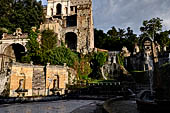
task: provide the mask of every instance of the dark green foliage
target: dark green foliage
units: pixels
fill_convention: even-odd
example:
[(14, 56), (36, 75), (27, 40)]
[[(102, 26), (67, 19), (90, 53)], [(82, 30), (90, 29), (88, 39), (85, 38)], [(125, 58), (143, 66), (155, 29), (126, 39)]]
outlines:
[(101, 67), (102, 67), (106, 61), (107, 59), (107, 55), (108, 57), (107, 53), (103, 52), (99, 52), (95, 53), (92, 60), (95, 62), (93, 62), (96, 66)]
[(87, 55), (80, 54), (79, 61), (78, 63), (77, 61), (77, 65), (75, 69), (77, 70), (77, 73), (80, 80), (87, 80), (90, 78), (88, 76), (92, 71), (90, 64), (90, 62), (93, 56), (91, 54)]
[(91, 78), (97, 79), (102, 78), (101, 69), (101, 68), (105, 63), (107, 60), (108, 54), (104, 52), (97, 52), (99, 53), (94, 53), (93, 57), (91, 61), (92, 63), (91, 68), (92, 66), (92, 73), (90, 75)]
[(149, 20), (145, 20), (143, 21), (143, 25), (140, 29), (141, 32), (146, 33), (151, 37), (151, 38), (155, 36), (157, 32), (162, 30), (162, 23), (160, 23), (164, 20), (161, 20), (161, 19), (157, 17), (158, 18), (153, 18)]
[(57, 37), (54, 32), (47, 30), (42, 33), (42, 39), (41, 46), (37, 41), (38, 33), (36, 32), (31, 31), (28, 38), (30, 39), (27, 44), (26, 46), (27, 48), (27, 55), (22, 58), (22, 62), (28, 62), (33, 61), (35, 65), (36, 64), (45, 65), (48, 63), (50, 63), (52, 65), (63, 65), (65, 62), (68, 66), (73, 67), (76, 60), (77, 61), (78, 59), (78, 55), (70, 50), (70, 49), (63, 46), (59, 47), (57, 47)]
[(139, 44), (140, 43), (142, 43), (142, 41), (145, 37), (149, 37), (155, 41), (157, 41), (161, 46), (162, 49), (164, 46), (169, 46), (170, 42), (169, 35), (169, 31), (162, 31), (162, 22), (163, 20), (159, 18), (151, 18), (153, 19), (143, 21), (143, 25), (140, 29), (142, 33), (140, 36)]
[(38, 33), (36, 32), (31, 31), (28, 38), (29, 38), (29, 40), (26, 46), (27, 50), (27, 52), (26, 56), (22, 57), (22, 60), (20, 61), (24, 62), (28, 62), (33, 61), (35, 65), (36, 64), (40, 64), (39, 63), (41, 64), (42, 60), (42, 55), (41, 57), (42, 52), (39, 44), (37, 41), (37, 39)]
[(2, 0), (0, 2), (0, 28), (7, 28), (9, 31), (9, 33), (14, 32), (16, 28), (20, 28), (24, 31), (22, 32), (29, 32), (32, 26), (36, 26), (38, 28), (40, 24), (40, 23), (44, 21), (43, 8), (41, 4), (41, 2), (37, 2), (36, 0)]
[(113, 38), (115, 38), (113, 37), (119, 35), (118, 34), (118, 33), (115, 27), (113, 26), (111, 30), (108, 30), (107, 35), (108, 33), (108, 36), (112, 37)]
[(57, 35), (51, 30), (46, 30), (42, 32), (42, 40), (41, 38), (42, 46), (41, 46), (44, 50), (48, 50), (56, 48), (57, 44)]
[(136, 34), (133, 33), (133, 29), (132, 31), (130, 27), (127, 28), (127, 33), (125, 35), (125, 40), (124, 44), (128, 49), (131, 53), (132, 52), (134, 51), (134, 47), (135, 43), (138, 43), (138, 39)]
[(108, 36), (101, 30), (94, 29), (94, 40), (95, 44), (94, 42), (95, 46), (95, 47), (103, 49), (107, 49), (107, 46), (105, 46), (107, 39), (108, 41)]
[(117, 55), (118, 60), (118, 64), (122, 65), (123, 67), (124, 65), (124, 56), (120, 54)]
[(8, 33), (8, 30), (5, 28), (0, 28), (0, 39), (2, 39), (3, 32), (4, 33)]
[(62, 47), (57, 47), (54, 51), (54, 63), (51, 64), (54, 64), (63, 65), (65, 62), (68, 66), (73, 67), (74, 65), (74, 64), (78, 59), (78, 55), (77, 54), (73, 52), (68, 48), (61, 46)]
[(135, 43), (139, 45), (141, 49), (143, 39), (146, 37), (154, 38), (154, 41), (157, 41), (161, 46), (163, 49), (163, 46), (168, 46), (170, 43), (169, 35), (170, 33), (169, 31), (162, 31), (162, 22), (163, 20), (159, 18), (153, 18), (149, 20), (144, 20), (143, 23), (142, 27), (140, 29), (141, 33), (142, 32), (139, 36), (139, 39), (136, 34), (135, 35), (129, 26), (126, 30), (122, 29), (117, 29), (113, 26), (107, 33), (105, 33), (101, 30), (94, 29), (94, 35), (95, 43), (95, 47), (108, 50), (111, 51), (121, 51), (123, 46), (126, 46), (129, 51), (131, 52), (135, 51), (134, 50)]
[(133, 33), (133, 30), (131, 30), (130, 27), (128, 27), (126, 32), (124, 29), (120, 29), (120, 27), (117, 31), (115, 27), (111, 27), (113, 28), (107, 32), (107, 34), (105, 33), (101, 30), (99, 30), (95, 29), (94, 31), (95, 47), (108, 50), (111, 51), (121, 51), (122, 47), (125, 46), (129, 49), (128, 50), (132, 52), (134, 48), (134, 44), (138, 42), (138, 40), (137, 35)]
[(169, 46), (170, 44), (169, 31), (162, 31), (164, 32), (160, 32), (160, 33), (156, 35), (155, 39), (161, 46), (161, 47), (165, 46)]

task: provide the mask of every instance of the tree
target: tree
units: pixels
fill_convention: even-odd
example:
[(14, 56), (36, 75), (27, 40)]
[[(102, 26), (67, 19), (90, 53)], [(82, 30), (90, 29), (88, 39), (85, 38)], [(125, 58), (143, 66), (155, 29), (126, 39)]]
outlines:
[(22, 62), (27, 62), (27, 63), (31, 61), (33, 61), (35, 65), (36, 64), (41, 64), (42, 62), (42, 51), (38, 42), (37, 41), (38, 33), (36, 32), (31, 31), (28, 37), (29, 41), (28, 41), (26, 46), (27, 50), (26, 56), (22, 57), (22, 61), (21, 59)]
[(69, 67), (74, 67), (74, 64), (77, 60), (78, 62), (78, 55), (70, 50), (70, 49), (63, 46), (59, 47), (57, 47), (57, 38), (55, 33), (49, 30), (47, 30), (43, 32), (42, 35), (41, 46), (40, 44), (37, 40), (38, 36), (38, 32), (35, 32), (31, 31), (28, 38), (29, 40), (26, 46), (27, 50), (27, 51), (26, 55), (22, 58), (22, 62), (28, 62), (33, 61), (34, 64), (43, 65), (47, 65), (45, 64), (50, 63), (52, 65), (64, 65), (65, 62)]
[(136, 34), (133, 33), (133, 29), (132, 31), (130, 27), (127, 28), (127, 33), (125, 33), (125, 38), (126, 40), (124, 44), (128, 49), (130, 52), (133, 52), (135, 43), (138, 43), (138, 39)]
[(160, 33), (156, 35), (155, 40), (162, 46), (160, 47), (168, 46), (170, 43), (169, 35), (169, 31), (162, 31), (164, 32), (160, 32)]
[(118, 36), (120, 39), (120, 41), (123, 37), (124, 39), (125, 33), (126, 31), (124, 29), (118, 28)]
[(108, 37), (103, 31), (104, 30), (100, 30), (94, 29), (94, 40), (95, 44), (94, 42), (95, 47), (103, 49), (104, 49), (108, 48), (103, 45), (105, 44)]
[(1, 0), (0, 3), (0, 8), (1, 6), (0, 13), (0, 27), (3, 28), (7, 28), (9, 30), (9, 34), (10, 33), (14, 32), (17, 27), (21, 28), (23, 32), (28, 32), (30, 31), (32, 26), (37, 26), (35, 27), (39, 28), (39, 26), (44, 20), (43, 8), (41, 4), (41, 2), (37, 2), (36, 0)]
[(151, 38), (155, 37), (156, 33), (162, 30), (162, 23), (161, 23), (163, 20), (157, 17), (158, 18), (151, 18), (153, 19), (143, 21), (143, 25), (144, 26), (140, 27), (140, 30), (142, 33), (150, 35)]
[(57, 47), (57, 34), (56, 34), (51, 30), (46, 30), (42, 32), (42, 40), (41, 38), (42, 45), (41, 45), (44, 50), (48, 50), (51, 49), (51, 50)]
[(129, 26), (127, 29), (127, 34), (126, 31), (124, 29), (120, 29), (119, 27), (118, 31), (114, 26), (109, 30), (108, 30), (107, 34), (105, 33), (101, 30), (99, 30), (95, 29), (94, 36), (95, 34), (95, 47), (108, 50), (111, 51), (121, 51), (122, 47), (125, 46), (131, 51), (133, 51), (134, 45), (134, 44), (139, 41), (138, 40), (137, 35), (133, 33), (133, 29), (132, 31)]
[(51, 64), (54, 64), (63, 65), (65, 62), (68, 66), (73, 67), (75, 62), (78, 61), (78, 55), (70, 50), (70, 49), (63, 46), (59, 47), (57, 47), (54, 51), (54, 63)]
[(0, 11), (0, 28), (6, 28), (10, 30), (9, 28), (11, 28), (15, 26), (11, 23), (10, 18), (13, 12), (12, 8), (13, 4), (13, 0), (1, 0), (0, 3), (0, 8), (1, 6)]
[(101, 68), (105, 63), (107, 60), (107, 58), (108, 54), (104, 52), (96, 52), (98, 53), (94, 53), (93, 57), (91, 63), (92, 61), (92, 67), (91, 65), (92, 69), (92, 74), (91, 72), (90, 77), (97, 79), (101, 78), (102, 77)]
[(108, 30), (107, 35), (113, 38), (117, 38), (118, 33), (115, 27), (113, 26), (111, 30)]

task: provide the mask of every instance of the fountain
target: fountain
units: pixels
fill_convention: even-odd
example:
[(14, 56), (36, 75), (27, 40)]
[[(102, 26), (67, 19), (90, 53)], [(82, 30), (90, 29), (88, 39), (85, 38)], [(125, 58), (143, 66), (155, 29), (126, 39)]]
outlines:
[(152, 62), (151, 57), (149, 57), (148, 53), (146, 56), (146, 65), (148, 66), (148, 70), (146, 70), (148, 74), (149, 80), (149, 85), (151, 93), (152, 96), (153, 94), (153, 69), (154, 71), (153, 64), (153, 60)]
[(19, 84), (19, 88), (18, 86), (17, 90), (14, 91), (18, 93), (18, 97), (24, 97), (26, 92), (28, 92), (28, 90), (24, 88), (24, 79), (20, 79)]
[[(155, 41), (151, 40), (151, 51), (152, 57), (148, 57), (150, 56), (146, 54), (147, 55), (146, 58), (145, 65), (148, 65), (148, 70), (147, 70), (149, 78), (150, 86), (150, 90), (144, 90), (139, 93), (136, 100), (137, 106), (137, 107), (141, 112), (150, 113), (156, 113), (154, 112), (162, 113), (162, 112), (164, 113), (168, 111), (169, 113), (170, 109), (170, 93), (168, 93), (168, 91), (170, 92), (170, 89), (168, 90), (167, 84), (163, 83), (166, 81), (168, 81), (169, 78), (167, 77), (169, 76), (168, 72), (166, 72), (170, 69), (170, 65), (168, 68), (161, 68), (166, 70), (162, 71), (162, 73), (158, 72), (160, 71), (158, 60), (158, 57), (157, 52), (155, 48), (154, 42)], [(164, 77), (165, 81), (162, 80), (162, 75), (163, 77), (165, 73), (168, 76)], [(162, 74), (161, 76), (159, 75)], [(170, 56), (170, 54), (168, 55)], [(170, 57), (168, 58), (170, 59)]]
[(117, 54), (120, 52), (116, 51), (111, 51), (107, 54), (109, 54), (108, 61), (101, 69), (103, 78), (106, 80), (109, 79), (113, 79), (113, 78), (118, 76), (119, 74), (119, 69), (120, 71), (119, 67), (120, 68), (118, 63), (117, 62)]
[(53, 88), (49, 90), (53, 93), (54, 96), (57, 92), (57, 95), (60, 95), (59, 91), (60, 92), (63, 90), (60, 88), (59, 87), (58, 75), (56, 80), (55, 78), (53, 81)]

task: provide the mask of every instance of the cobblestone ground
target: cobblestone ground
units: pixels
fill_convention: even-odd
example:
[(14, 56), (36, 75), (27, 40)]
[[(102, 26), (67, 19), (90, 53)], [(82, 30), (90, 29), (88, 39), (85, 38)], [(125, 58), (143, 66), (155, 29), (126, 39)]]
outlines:
[(69, 113), (83, 106), (89, 105), (95, 103), (100, 103), (100, 101), (94, 100), (59, 100), (59, 101), (43, 102), (30, 103), (20, 104), (8, 104), (0, 105), (0, 113)]

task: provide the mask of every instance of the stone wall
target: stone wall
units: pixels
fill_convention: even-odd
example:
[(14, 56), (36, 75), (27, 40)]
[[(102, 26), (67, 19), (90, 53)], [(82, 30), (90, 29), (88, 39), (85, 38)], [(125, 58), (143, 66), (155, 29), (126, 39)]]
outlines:
[[(68, 68), (65, 66), (45, 66), (47, 67), (41, 66), (37, 66), (29, 64), (24, 64), (16, 63), (12, 65), (10, 79), (9, 84), (10, 82), (10, 97), (25, 96), (42, 96), (53, 95), (57, 94), (57, 92), (63, 95), (66, 88), (66, 84), (68, 84)], [(21, 85), (21, 80), (23, 81), (22, 86)]]
[(32, 95), (34, 96), (39, 95), (45, 95), (45, 77), (44, 66), (34, 66), (33, 68), (33, 72), (32, 85), (32, 89), (33, 91)]
[(14, 64), (11, 69), (10, 82), (10, 95), (8, 96), (12, 97), (16, 97), (20, 95), (15, 91), (19, 88), (19, 83), (22, 78), (24, 80), (24, 84), (23, 88), (29, 90), (23, 95), (28, 96), (32, 96), (32, 87), (33, 71), (33, 66), (28, 64)]
[(79, 37), (78, 42), (79, 47), (78, 45), (79, 48), (77, 49), (81, 51), (85, 50), (88, 50), (94, 48), (94, 42), (93, 27), (92, 9), (92, 4), (86, 4), (84, 5), (79, 5), (77, 8), (78, 12), (77, 10), (77, 27), (79, 30), (78, 39)]
[[(68, 72), (66, 67), (63, 68), (63, 66), (47, 66), (46, 71), (46, 92), (47, 90), (46, 94), (48, 95), (48, 93), (50, 94), (54, 93), (52, 91), (53, 89), (55, 94), (57, 92), (55, 91), (59, 91), (61, 93), (59, 94), (64, 94), (64, 89), (66, 88), (66, 84), (68, 84)], [(51, 90), (50, 92), (48, 91)]]
[(4, 73), (0, 73), (0, 95), (1, 95), (3, 91), (4, 91), (6, 87), (5, 86), (7, 85), (8, 77), (6, 76), (6, 72), (2, 72)]

